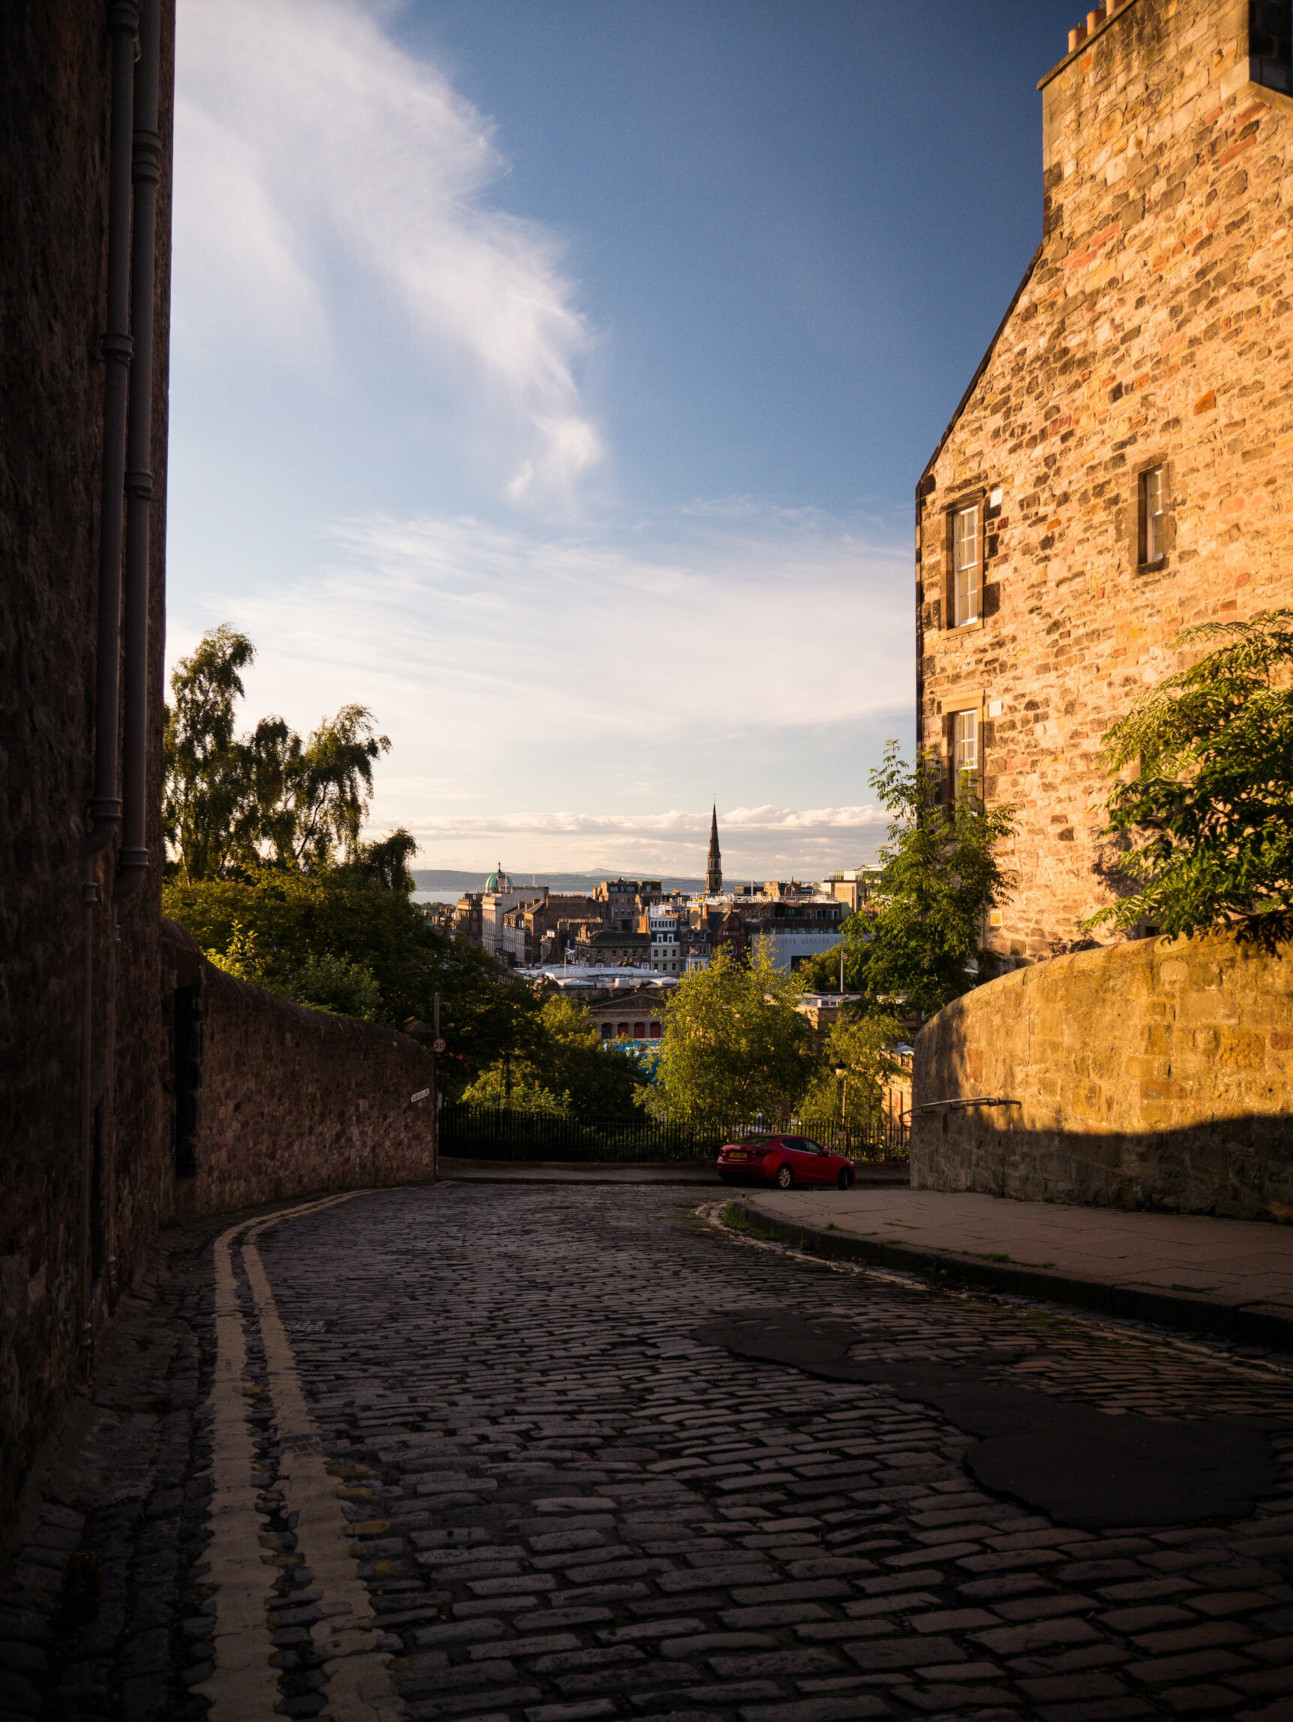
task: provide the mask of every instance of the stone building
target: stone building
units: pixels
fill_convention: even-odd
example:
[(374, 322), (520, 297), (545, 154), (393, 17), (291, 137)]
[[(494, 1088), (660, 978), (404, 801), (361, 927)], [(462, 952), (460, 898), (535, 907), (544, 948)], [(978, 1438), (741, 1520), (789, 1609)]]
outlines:
[(0, 1032), (4, 1071), (0, 1148), (0, 1520), (6, 1519), (14, 1488), (77, 1378), (85, 1379), (97, 1333), (137, 1274), (172, 1177), (160, 1067), (167, 1054), (161, 1009), (160, 805), (173, 0), (139, 9), (91, 0), (51, 0), (0, 10), (0, 327), (0, 398), (4, 401), (0, 457), (0, 945), (4, 955)]
[(606, 905), (585, 895), (552, 893), (545, 889), (541, 900), (519, 905), (504, 914), (500, 937), (499, 959), (508, 967), (531, 967), (560, 961), (574, 946), (585, 931), (601, 929)]
[(586, 1007), (603, 1040), (624, 1039), (638, 1041), (657, 1041), (662, 1037), (664, 1017), (668, 996), (667, 990), (658, 986), (646, 986), (636, 989), (619, 991), (588, 1002)]
[(948, 786), (966, 776), (990, 804), (1014, 803), (1020, 829), (1005, 858), (1018, 875), (1018, 891), (987, 931), (990, 946), (1019, 962), (1051, 955), (1080, 940), (1079, 923), (1111, 898), (1114, 855), (1103, 839), (1101, 737), (1141, 691), (1184, 662), (1178, 636), (1189, 625), (1293, 603), (1293, 513), (1287, 498), (1293, 438), (1293, 298), (1289, 291), (1293, 156), (1289, 5), (1251, 0), (1124, 0), (1073, 33), (1069, 51), (1043, 79), (1043, 237), (1004, 320), (917, 486), (918, 742), (941, 756)]
[(605, 906), (604, 917), (609, 928), (626, 932), (638, 930), (640, 917), (651, 905), (660, 901), (663, 895), (661, 880), (628, 880), (621, 878), (600, 881), (594, 888), (594, 899)]
[(588, 927), (583, 928), (574, 946), (573, 955), (576, 962), (595, 966), (620, 965), (648, 965), (651, 945), (650, 935), (636, 930), (626, 931), (611, 927)]

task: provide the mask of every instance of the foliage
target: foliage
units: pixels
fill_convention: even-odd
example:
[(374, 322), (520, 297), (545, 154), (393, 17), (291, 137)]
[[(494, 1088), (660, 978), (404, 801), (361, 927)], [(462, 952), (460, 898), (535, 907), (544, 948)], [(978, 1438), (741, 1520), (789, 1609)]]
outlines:
[[(558, 1110), (574, 1118), (616, 1118), (636, 1115), (636, 1098), (644, 1080), (637, 1062), (619, 1047), (604, 1043), (584, 1006), (559, 993), (542, 1002), (536, 1028), (521, 1056), (508, 1055), (491, 1063), (462, 1098), (480, 1104), (504, 1104), (538, 1110)], [(547, 1100), (537, 1104), (527, 1096), (547, 1096)]]
[(263, 717), (246, 737), (235, 736), (235, 707), (245, 691), (240, 672), (255, 659), (255, 649), (247, 637), (224, 625), (207, 633), (192, 656), (180, 660), (171, 678), (173, 704), (168, 707), (164, 741), (165, 780), (163, 819), (168, 841), (185, 881), (235, 876), (270, 862), (280, 867), (317, 870), (338, 860), (386, 873), (391, 888), (412, 889), (406, 863), (417, 846), (402, 830), (381, 844), (363, 846), (358, 838), (373, 788), (373, 763), (390, 748), (389, 738), (376, 734), (370, 711), (350, 703), (303, 740), (278, 716)]
[(163, 911), (188, 928), (203, 949), (227, 967), (253, 960), (256, 983), (283, 996), (299, 997), (308, 985), (316, 995), (303, 1001), (343, 1009), (323, 995), (327, 986), (342, 987), (344, 975), (361, 969), (375, 984), (379, 999), (366, 1005), (364, 1015), (397, 1028), (411, 1017), (432, 1021), (434, 994), (441, 994), (441, 1026), (450, 1050), (442, 1064), (447, 1094), (452, 1100), (478, 1072), (510, 1049), (530, 1047), (538, 1035), (539, 1002), (524, 982), (509, 981), (483, 951), (433, 931), (403, 891), (391, 891), (356, 867), (339, 867), (312, 874), (262, 868), (242, 879), (216, 879), (187, 883), (173, 876), (163, 884)]
[[(825, 1068), (819, 1072), (798, 1111), (805, 1125), (846, 1122), (854, 1129), (881, 1122), (885, 1118), (888, 1083), (904, 1074), (903, 1064), (887, 1049), (903, 1039), (903, 1027), (895, 1017), (881, 1013), (859, 1014), (845, 1010), (830, 1027), (825, 1044)], [(843, 1077), (836, 1074), (836, 1066), (843, 1066)]]
[[(887, 843), (879, 852), (883, 872), (874, 913), (858, 913), (845, 921), (846, 983), (879, 1007), (903, 1004), (907, 1009), (929, 1016), (977, 984), (994, 960), (982, 947), (981, 933), (988, 911), (1007, 899), (1015, 881), (996, 858), (996, 846), (1015, 832), (1014, 810), (1009, 804), (985, 810), (970, 784), (961, 785), (950, 804), (941, 795), (941, 772), (937, 760), (921, 754), (911, 766), (900, 757), (897, 742), (888, 742), (881, 767), (871, 773), (870, 782), (891, 816)], [(832, 950), (799, 971), (806, 987), (832, 991), (838, 984), (838, 952)], [(826, 981), (833, 961), (835, 979)]]
[(1221, 642), (1190, 667), (1171, 675), (1143, 696), (1105, 736), (1104, 758), (1111, 775), (1134, 765), (1135, 775), (1114, 788), (1107, 802), (1108, 832), (1129, 845), (1119, 857), (1118, 871), (1137, 888), (1086, 923), (1131, 930), (1148, 922), (1170, 935), (1198, 935), (1226, 925), (1272, 951), (1293, 932), (1293, 609), (1262, 612), (1246, 622), (1208, 623), (1181, 634), (1182, 645), (1205, 640)]
[(840, 956), (844, 955), (844, 991), (866, 994), (869, 990), (866, 970), (869, 946), (875, 926), (875, 912), (868, 907), (846, 917), (841, 924), (842, 944), (806, 959), (796, 972), (806, 993), (835, 993), (840, 989)]
[(794, 1007), (801, 990), (797, 979), (774, 969), (764, 943), (758, 943), (749, 966), (733, 963), (727, 951), (719, 949), (708, 968), (684, 976), (671, 994), (654, 1082), (644, 1093), (643, 1102), (655, 1116), (683, 1122), (728, 1124), (791, 1109), (809, 1084), (813, 1061), (810, 1026)]
[(330, 953), (306, 955), (297, 965), (283, 965), (277, 952), (268, 957), (255, 937), (236, 923), (227, 951), (206, 951), (209, 960), (230, 974), (302, 1004), (367, 1021), (381, 1020), (382, 1000), (377, 981), (365, 966)]
[(555, 1094), (539, 1082), (529, 1067), (510, 1072), (502, 1060), (484, 1070), (461, 1096), (463, 1104), (508, 1108), (513, 1111), (544, 1114), (564, 1118), (573, 1116), (570, 1093)]

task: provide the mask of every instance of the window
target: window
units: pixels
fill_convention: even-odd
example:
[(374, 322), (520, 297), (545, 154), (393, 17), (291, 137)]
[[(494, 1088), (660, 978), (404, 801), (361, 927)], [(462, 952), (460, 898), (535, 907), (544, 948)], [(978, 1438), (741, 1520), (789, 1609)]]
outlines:
[(1143, 565), (1153, 565), (1165, 559), (1167, 548), (1167, 521), (1165, 472), (1163, 466), (1159, 465), (1142, 472), (1139, 479), (1139, 562)]
[(953, 795), (959, 791), (963, 783), (972, 790), (975, 786), (972, 780), (976, 778), (979, 770), (979, 721), (977, 709), (953, 713), (951, 730), (952, 776)]
[(954, 511), (952, 518), (952, 553), (953, 573), (952, 612), (953, 626), (962, 626), (979, 620), (981, 612), (980, 545), (980, 504), (976, 502)]

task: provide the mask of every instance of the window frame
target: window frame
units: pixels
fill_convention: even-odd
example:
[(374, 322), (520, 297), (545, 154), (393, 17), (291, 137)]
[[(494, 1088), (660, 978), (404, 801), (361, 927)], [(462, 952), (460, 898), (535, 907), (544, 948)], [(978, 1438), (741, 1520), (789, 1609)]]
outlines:
[[(986, 738), (986, 695), (980, 690), (950, 695), (941, 702), (940, 711), (943, 766), (943, 794), (948, 806), (954, 806), (958, 782), (961, 776), (974, 776), (974, 795), (981, 803), (984, 798)], [(974, 768), (959, 769), (956, 760), (956, 719), (973, 714), (975, 721), (976, 761)]]
[[(1170, 463), (1165, 455), (1160, 454), (1137, 463), (1132, 476), (1134, 489), (1131, 501), (1131, 529), (1129, 547), (1131, 566), (1135, 572), (1144, 574), (1161, 572), (1170, 562), (1175, 545), (1174, 515)], [(1150, 517), (1147, 507), (1149, 480), (1154, 473), (1161, 473), (1160, 510), (1156, 518), (1162, 522), (1162, 551), (1153, 559), (1149, 559)]]
[[(986, 547), (986, 488), (962, 494), (946, 507), (945, 515), (945, 627), (950, 631), (958, 632), (983, 627)], [(972, 509), (976, 512), (974, 539), (976, 554), (975, 616), (958, 621), (957, 521)]]

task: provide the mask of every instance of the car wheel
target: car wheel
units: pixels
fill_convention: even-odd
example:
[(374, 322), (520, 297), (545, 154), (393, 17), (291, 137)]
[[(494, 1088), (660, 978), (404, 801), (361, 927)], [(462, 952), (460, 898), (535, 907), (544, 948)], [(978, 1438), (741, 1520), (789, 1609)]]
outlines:
[(842, 1168), (837, 1181), (837, 1187), (841, 1190), (846, 1190), (852, 1187), (854, 1180), (854, 1172), (849, 1168)]
[(779, 1189), (786, 1190), (791, 1188), (793, 1184), (793, 1174), (789, 1165), (784, 1164), (776, 1171), (774, 1182)]

